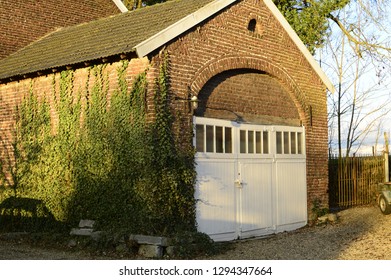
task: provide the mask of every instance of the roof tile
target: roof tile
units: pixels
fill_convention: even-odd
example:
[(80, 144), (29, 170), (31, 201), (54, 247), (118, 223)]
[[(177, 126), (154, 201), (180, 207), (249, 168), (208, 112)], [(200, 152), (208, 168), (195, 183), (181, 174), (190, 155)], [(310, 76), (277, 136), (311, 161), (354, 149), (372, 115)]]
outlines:
[(117, 15), (83, 24), (75, 26), (62, 28), (47, 35), (24, 48), (0, 61), (1, 65), (0, 72), (0, 79), (8, 78), (50, 69), (79, 63), (119, 54), (133, 52), (135, 46), (190, 14), (196, 11), (214, 0), (173, 0), (168, 2)]

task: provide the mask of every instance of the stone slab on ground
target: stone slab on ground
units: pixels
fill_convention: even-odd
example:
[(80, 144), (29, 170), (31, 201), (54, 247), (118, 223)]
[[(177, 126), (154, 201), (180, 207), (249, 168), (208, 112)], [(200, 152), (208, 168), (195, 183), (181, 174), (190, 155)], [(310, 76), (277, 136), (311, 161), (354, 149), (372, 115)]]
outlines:
[(95, 221), (93, 220), (80, 220), (79, 224), (79, 228), (93, 228), (95, 223)]
[(170, 239), (165, 237), (148, 236), (144, 235), (130, 235), (129, 238), (129, 240), (131, 240), (135, 241), (139, 244), (143, 244), (161, 246), (166, 247), (170, 245)]
[(104, 232), (102, 231), (93, 231), (91, 234), (91, 238), (95, 241), (99, 241), (103, 238), (101, 237), (104, 236)]
[(169, 246), (166, 248), (166, 252), (165, 252), (168, 256), (173, 257), (176, 255), (177, 251), (177, 247), (175, 246)]
[(338, 216), (336, 214), (332, 213), (330, 214), (328, 214), (328, 220), (331, 222), (337, 222), (338, 218)]
[(162, 246), (154, 245), (143, 244), (141, 245), (140, 246), (138, 252), (139, 255), (147, 258), (162, 258), (163, 254), (163, 250), (164, 251)]
[(93, 229), (91, 228), (73, 228), (70, 233), (71, 235), (86, 236), (91, 236), (91, 235), (93, 231)]
[(328, 222), (332, 222), (333, 223), (337, 222), (338, 218), (336, 214), (332, 213), (328, 214), (327, 214), (318, 218), (318, 223), (323, 224)]

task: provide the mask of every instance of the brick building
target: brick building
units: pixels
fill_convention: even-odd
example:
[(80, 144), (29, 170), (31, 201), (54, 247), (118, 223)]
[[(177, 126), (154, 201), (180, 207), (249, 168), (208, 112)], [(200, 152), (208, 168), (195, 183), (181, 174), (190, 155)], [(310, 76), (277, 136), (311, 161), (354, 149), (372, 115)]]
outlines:
[[(129, 88), (137, 75), (145, 70), (150, 84), (156, 79), (163, 52), (167, 53), (170, 65), (172, 107), (183, 112), (187, 117), (187, 124), (181, 123), (183, 131), (191, 132), (194, 124), (197, 170), (198, 175), (194, 193), (198, 199), (197, 218), (199, 230), (207, 233), (216, 240), (226, 240), (294, 229), (305, 225), (311, 209), (319, 201), (323, 207), (328, 207), (327, 129), (326, 90), (333, 90), (333, 86), (271, 0), (176, 0), (58, 30), (47, 35), (1, 61), (0, 78), (0, 94), (2, 102), (0, 121), (4, 140), (12, 136), (14, 108), (32, 86), (35, 93), (51, 92), (53, 78), (58, 80), (61, 70), (73, 69), (75, 76), (73, 91), (76, 92), (85, 87), (86, 79), (94, 79), (88, 75), (88, 66), (105, 63), (104, 71), (109, 78), (109, 94), (115, 90), (117, 69), (124, 58), (130, 61), (126, 74)], [(190, 99), (197, 97), (198, 109), (190, 110)], [(154, 106), (148, 98), (150, 107)]]
[(10, 54), (34, 41), (48, 33), (62, 27), (78, 24), (100, 18), (102, 18), (117, 14), (124, 10), (119, 1), (95, 0), (82, 1), (74, 0), (65, 1), (45, 0), (26, 1), (16, 0), (2, 0), (0, 3), (0, 58), (3, 58)]

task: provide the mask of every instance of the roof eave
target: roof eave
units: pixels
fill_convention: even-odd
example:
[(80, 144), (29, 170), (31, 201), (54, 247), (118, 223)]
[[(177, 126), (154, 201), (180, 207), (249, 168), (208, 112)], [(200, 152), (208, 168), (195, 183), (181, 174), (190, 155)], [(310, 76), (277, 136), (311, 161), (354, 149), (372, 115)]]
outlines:
[(127, 12), (128, 12), (128, 10), (126, 6), (125, 6), (121, 0), (112, 0), (118, 8), (122, 13)]
[(78, 61), (67, 64), (63, 64), (55, 65), (49, 67), (37, 69), (20, 73), (16, 72), (5, 76), (0, 76), (0, 82), (6, 82), (19, 81), (19, 80), (33, 77), (38, 76), (47, 75), (51, 73), (55, 73), (64, 70), (76, 69), (100, 64), (101, 63), (116, 62), (125, 59), (130, 59), (137, 58), (137, 54), (133, 50), (131, 51), (97, 58), (87, 59), (82, 61)]
[(192, 28), (213, 15), (218, 12), (225, 8), (238, 0), (216, 0), (201, 8), (195, 12), (189, 15), (163, 30), (135, 46), (136, 53), (140, 58), (145, 56), (157, 49), (178, 36), (184, 32)]

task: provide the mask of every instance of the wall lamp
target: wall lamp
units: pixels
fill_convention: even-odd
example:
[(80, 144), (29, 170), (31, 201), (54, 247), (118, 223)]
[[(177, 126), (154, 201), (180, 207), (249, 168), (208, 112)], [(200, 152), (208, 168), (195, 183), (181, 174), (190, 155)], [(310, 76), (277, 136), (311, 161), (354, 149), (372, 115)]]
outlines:
[(191, 112), (197, 109), (200, 101), (197, 96), (198, 95), (193, 94), (189, 89), (189, 93), (187, 98), (184, 98), (176, 96), (175, 95), (174, 100), (178, 100), (185, 101), (189, 104), (189, 112)]
[(198, 108), (198, 105), (200, 101), (196, 95), (193, 95), (191, 94), (189, 102), (190, 102), (191, 106), (192, 109), (195, 110)]

